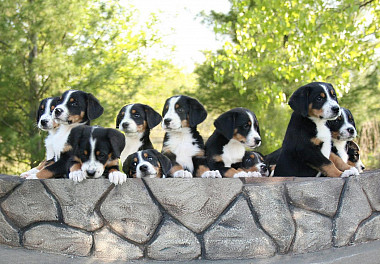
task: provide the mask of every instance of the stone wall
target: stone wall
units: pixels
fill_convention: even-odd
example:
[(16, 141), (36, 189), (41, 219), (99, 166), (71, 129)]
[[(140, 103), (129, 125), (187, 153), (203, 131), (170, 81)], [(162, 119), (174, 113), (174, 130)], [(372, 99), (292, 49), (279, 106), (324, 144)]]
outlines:
[(112, 259), (132, 260), (137, 259), (173, 260), (210, 259), (241, 259), (270, 257), (278, 254), (301, 253), (321, 250), (332, 247), (340, 247), (372, 240), (380, 239), (380, 170), (364, 173), (359, 177), (345, 179), (337, 178), (262, 178), (238, 179), (129, 179), (122, 186), (115, 186), (104, 179), (90, 180), (78, 183), (63, 179), (37, 180), (23, 180), (17, 177), (0, 175), (0, 243), (48, 252)]

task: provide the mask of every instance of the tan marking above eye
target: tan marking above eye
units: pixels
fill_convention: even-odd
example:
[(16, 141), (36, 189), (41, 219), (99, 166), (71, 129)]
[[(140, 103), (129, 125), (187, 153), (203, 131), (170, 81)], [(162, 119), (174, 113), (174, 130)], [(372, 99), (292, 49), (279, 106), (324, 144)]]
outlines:
[(126, 112), (122, 112), (121, 115), (124, 115), (125, 113)]
[(264, 160), (261, 156), (260, 159), (261, 161), (265, 161)]
[(341, 121), (342, 119), (341, 115), (340, 117), (339, 115), (338, 120)]
[(334, 91), (332, 90), (330, 90), (331, 95), (334, 95)]
[(100, 151), (96, 151), (96, 153), (95, 153), (97, 156), (100, 155)]
[(147, 155), (149, 154), (145, 153), (142, 155), (146, 158), (149, 156)]
[(138, 160), (136, 157), (132, 160), (135, 162), (139, 161)]
[(137, 110), (133, 109), (131, 111), (132, 114), (136, 113), (136, 111)]
[(84, 150), (84, 155), (88, 155), (88, 151), (86, 150)]
[(250, 156), (253, 160), (255, 158), (254, 154), (251, 154)]
[(320, 95), (321, 97), (325, 98), (326, 97), (325, 93), (322, 92)]
[(41, 109), (44, 109), (46, 107), (43, 105), (41, 105)]
[(68, 101), (73, 102), (74, 100), (74, 98), (70, 98), (70, 100)]
[(51, 106), (50, 110), (52, 110), (50, 111), (54, 110), (55, 106)]
[(248, 125), (252, 126), (251, 125), (253, 124), (249, 121), (248, 120)]
[(170, 107), (167, 105), (166, 104), (165, 109), (168, 109)]
[(177, 103), (175, 106), (176, 109), (180, 107)]

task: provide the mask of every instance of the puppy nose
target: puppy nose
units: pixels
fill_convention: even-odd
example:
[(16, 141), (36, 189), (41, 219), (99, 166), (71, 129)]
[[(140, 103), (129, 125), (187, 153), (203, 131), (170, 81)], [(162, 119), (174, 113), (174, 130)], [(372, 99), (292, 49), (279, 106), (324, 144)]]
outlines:
[(146, 172), (148, 170), (148, 166), (146, 165), (141, 165), (139, 169), (141, 170), (139, 171)]
[(46, 126), (48, 122), (47, 120), (43, 119), (42, 121), (41, 119), (41, 124), (42, 126)]
[(169, 125), (172, 120), (171, 118), (166, 118), (165, 120), (164, 118), (164, 123), (165, 125)]
[(340, 110), (340, 107), (338, 106), (335, 106), (331, 107), (331, 110), (336, 114), (338, 114)]
[(58, 117), (63, 113), (63, 109), (59, 108), (55, 108), (54, 111), (56, 117)]
[(361, 168), (363, 170), (365, 170), (365, 166), (362, 165)]
[(350, 134), (354, 134), (355, 131), (354, 128), (350, 127), (351, 128), (347, 128), (347, 130)]
[(256, 145), (259, 145), (261, 142), (261, 138), (254, 138)]
[(122, 126), (125, 130), (126, 129), (129, 127), (129, 124), (127, 123), (123, 123)]
[(96, 171), (94, 170), (87, 170), (86, 172), (88, 176), (93, 177), (95, 175)]

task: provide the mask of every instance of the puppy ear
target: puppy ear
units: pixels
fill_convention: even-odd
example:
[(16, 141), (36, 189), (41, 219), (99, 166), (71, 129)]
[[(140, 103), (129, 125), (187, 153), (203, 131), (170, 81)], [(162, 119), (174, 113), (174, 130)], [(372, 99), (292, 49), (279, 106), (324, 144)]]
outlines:
[(90, 127), (85, 125), (81, 125), (76, 127), (75, 127), (72, 129), (71, 130), (68, 138), (67, 143), (72, 146), (75, 151), (79, 145), (80, 141), (82, 138), (84, 132), (87, 127)]
[(290, 98), (288, 103), (291, 108), (296, 112), (300, 114), (305, 117), (309, 116), (308, 115), (308, 108), (309, 104), (308, 99), (310, 88), (307, 86), (302, 86), (294, 92)]
[(39, 119), (41, 115), (40, 116), (40, 111), (39, 111), (42, 104), (45, 99), (41, 101), (38, 107), (36, 115), (36, 120), (38, 126)]
[(125, 136), (119, 131), (115, 129), (111, 128), (107, 128), (107, 136), (111, 145), (113, 154), (113, 158), (119, 158), (121, 153), (123, 150), (125, 146)]
[(229, 140), (233, 137), (234, 133), (235, 125), (236, 113), (229, 111), (228, 111), (219, 116), (214, 122), (214, 126), (216, 127), (216, 130)]
[(146, 113), (147, 124), (149, 129), (151, 129), (158, 125), (160, 123), (162, 119), (161, 115), (152, 108), (151, 107), (147, 105), (143, 105), (145, 113)]
[(197, 100), (193, 98), (189, 97), (188, 100), (189, 106), (190, 104), (189, 119), (189, 123), (190, 127), (194, 127), (201, 123), (205, 120), (207, 116), (207, 112), (202, 104)]
[(161, 153), (154, 149), (150, 150), (155, 154), (159, 161), (161, 165), (163, 175), (167, 176), (166, 177), (170, 174), (169, 172), (172, 167), (172, 163), (171, 163), (170, 159)]
[(132, 160), (134, 155), (133, 154), (135, 153), (131, 154), (130, 154), (124, 162), (122, 166), (123, 173), (124, 172), (127, 176), (129, 178), (133, 178), (132, 172), (131, 170), (131, 166)]
[(97, 98), (90, 93), (87, 93), (87, 116), (90, 121), (99, 117), (103, 114), (104, 109), (100, 104), (100, 103)]
[(119, 129), (119, 126), (121, 121), (123, 117), (122, 114), (124, 107), (119, 111), (119, 112), (116, 119), (116, 129)]

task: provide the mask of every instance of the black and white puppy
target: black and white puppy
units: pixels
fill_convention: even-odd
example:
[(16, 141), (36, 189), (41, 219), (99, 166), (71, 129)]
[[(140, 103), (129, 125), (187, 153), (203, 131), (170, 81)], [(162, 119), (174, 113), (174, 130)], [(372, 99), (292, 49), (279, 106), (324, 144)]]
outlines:
[(254, 148), (260, 146), (261, 140), (258, 121), (254, 113), (245, 108), (234, 108), (220, 115), (214, 122), (215, 130), (206, 143), (206, 155), (210, 169), (219, 171), (223, 177), (248, 177), (257, 176), (253, 173), (243, 171), (241, 163), (245, 154), (246, 148)]
[(210, 171), (207, 165), (206, 159), (204, 156), (204, 141), (197, 129), (197, 125), (204, 121), (207, 116), (207, 112), (201, 103), (197, 100), (191, 97), (180, 95), (168, 98), (165, 103), (162, 114), (163, 118), (162, 126), (166, 133), (164, 137), (162, 152), (165, 155), (171, 160), (173, 166), (171, 170), (171, 175), (176, 178), (186, 178), (193, 177), (193, 172), (195, 177), (220, 177), (219, 171)]
[(91, 120), (99, 117), (103, 112), (103, 108), (98, 101), (92, 94), (76, 90), (70, 90), (63, 93), (63, 94), (59, 99), (56, 107), (53, 111), (52, 116), (59, 125), (59, 127), (52, 138), (54, 155), (54, 163), (46, 167), (37, 173), (30, 176), (27, 178), (35, 179), (37, 178), (42, 179), (66, 176), (68, 169), (68, 160), (71, 156), (72, 146), (67, 144), (67, 140), (71, 131), (73, 128), (82, 124), (89, 124)]
[(121, 184), (126, 181), (126, 175), (119, 171), (119, 159), (121, 152), (124, 148), (125, 142), (125, 138), (123, 134), (116, 129), (82, 125), (72, 129), (68, 139), (67, 144), (73, 148), (72, 155), (69, 162), (69, 178), (76, 182), (80, 182), (85, 179), (94, 178), (108, 177), (109, 181), (116, 185)]
[(45, 156), (45, 160), (41, 162), (38, 166), (28, 171), (23, 173), (20, 175), (22, 178), (26, 178), (38, 172), (46, 166), (48, 161), (54, 158), (54, 152), (53, 148), (54, 142), (52, 139), (58, 128), (59, 124), (55, 122), (52, 116), (52, 113), (57, 104), (59, 97), (50, 97), (42, 100), (37, 111), (36, 123), (38, 128), (43, 131), (47, 131), (49, 134), (45, 139), (45, 149), (46, 153)]
[(242, 167), (244, 171), (249, 172), (255, 172), (260, 174), (256, 175), (258, 177), (268, 177), (269, 175), (269, 170), (266, 164), (263, 156), (261, 153), (252, 151), (247, 151), (243, 157), (242, 162)]
[(329, 177), (346, 177), (359, 174), (355, 168), (345, 169), (344, 162), (331, 161), (331, 146), (332, 142), (330, 129), (326, 125), (326, 121), (336, 119), (341, 113), (341, 109), (338, 103), (335, 90), (331, 84), (322, 82), (314, 82), (303, 86), (296, 90), (290, 98), (289, 104), (293, 111), (282, 145), (282, 149), (275, 168), (274, 176), (304, 176), (315, 177), (321, 173)]
[(359, 172), (360, 174), (365, 168), (365, 167), (360, 158), (360, 149), (358, 144), (357, 144), (353, 141), (348, 141), (346, 145), (348, 157), (348, 162), (347, 160), (348, 165), (355, 167)]
[(160, 123), (162, 119), (161, 115), (151, 108), (150, 106), (142, 104), (130, 104), (123, 107), (119, 112), (116, 122), (116, 128), (124, 132), (126, 141), (125, 147), (121, 154), (120, 160), (121, 160), (122, 165), (129, 155), (138, 151), (138, 150), (153, 149), (153, 146), (149, 138), (150, 130), (156, 126)]
[(172, 166), (170, 159), (156, 150), (154, 149), (149, 149), (147, 150), (142, 150), (129, 155), (123, 165), (123, 170), (129, 178), (165, 178), (170, 177), (170, 170)]

